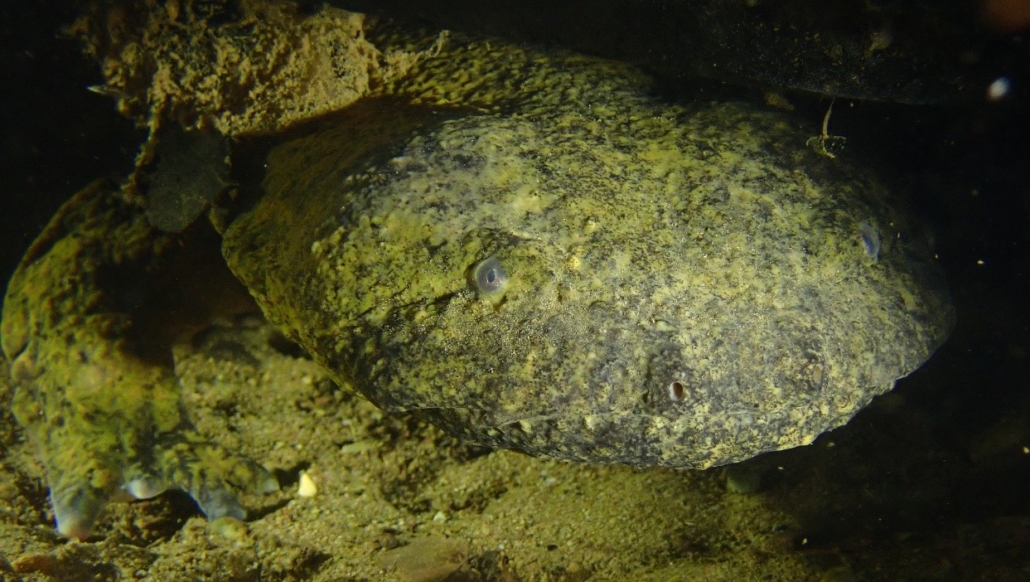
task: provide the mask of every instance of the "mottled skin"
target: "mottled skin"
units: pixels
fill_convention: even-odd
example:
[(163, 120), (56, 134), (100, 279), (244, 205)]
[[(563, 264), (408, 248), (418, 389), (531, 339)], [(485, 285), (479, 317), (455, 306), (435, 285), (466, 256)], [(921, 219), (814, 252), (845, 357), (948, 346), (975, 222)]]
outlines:
[[(781, 116), (729, 103), (680, 108), (646, 96), (647, 79), (630, 68), (570, 55), (537, 53), (501, 44), (453, 39), (404, 78), (268, 151), (262, 183), (242, 186), (262, 196), (225, 231), (222, 253), (269, 317), (333, 373), (388, 410), (415, 410), (457, 434), (477, 441), (557, 458), (699, 468), (742, 460), (762, 452), (810, 443), (821, 432), (840, 425), (928, 358), (949, 332), (951, 310), (936, 267), (909, 257), (907, 222), (889, 204), (885, 188), (863, 174), (804, 149), (806, 137)], [(107, 311), (95, 299), (109, 294), (94, 273), (129, 260), (148, 273), (166, 245), (129, 204), (112, 214), (119, 196), (96, 191), (82, 195), (62, 211), (63, 230), (48, 229), (11, 282), (4, 314), (4, 349), (14, 361), (19, 419), (39, 441), (62, 533), (83, 536), (105, 499), (121, 487), (148, 495), (168, 486), (189, 490), (209, 516), (243, 516), (232, 489), (269, 487), (267, 472), (196, 438), (183, 415), (168, 364), (140, 355), (121, 308)], [(508, 277), (495, 289), (482, 289), (475, 268), (486, 259), (495, 259)], [(877, 258), (865, 254), (860, 223), (877, 229), (884, 244)]]
[[(45, 466), (58, 530), (69, 537), (86, 537), (105, 502), (122, 491), (139, 499), (154, 496), (171, 487), (188, 491), (210, 518), (246, 516), (232, 489), (274, 490), (278, 484), (261, 466), (202, 439), (186, 419), (172, 367), (170, 344), (206, 321), (211, 311), (232, 311), (239, 298), (217, 271), (204, 268), (203, 245), (189, 245), (201, 254), (179, 250), (185, 240), (209, 238), (205, 233), (175, 236), (154, 232), (139, 206), (123, 200), (113, 185), (98, 180), (65, 204), (28, 251), (8, 288), (0, 332), (16, 386), (13, 412), (38, 447)], [(179, 284), (185, 271), (197, 275), (201, 288)], [(219, 293), (204, 293), (208, 285), (219, 288)]]
[[(442, 73), (431, 65), (393, 88), (394, 93), (415, 95), (418, 106), (392, 99), (369, 100), (309, 135), (281, 145), (269, 154), (261, 201), (227, 230), (223, 248), (229, 263), (269, 316), (329, 368), (385, 409), (419, 411), (447, 429), (479, 442), (565, 459), (700, 468), (742, 460), (762, 452), (805, 444), (841, 423), (924, 361), (949, 332), (950, 308), (938, 271), (909, 257), (907, 221), (888, 205), (888, 192), (870, 177), (805, 148), (807, 138), (781, 116), (735, 104), (706, 104), (687, 109), (658, 102), (640, 90), (648, 83), (628, 68), (574, 57), (550, 58), (497, 45), (471, 44), (461, 57), (494, 64), (497, 79), (519, 78), (499, 99), (489, 92), (490, 78), (472, 87), (436, 84)], [(473, 272), (486, 258), (498, 259), (509, 279), (502, 290), (485, 293), (476, 288)], [(878, 228), (889, 242), (876, 258), (866, 254), (861, 223)]]

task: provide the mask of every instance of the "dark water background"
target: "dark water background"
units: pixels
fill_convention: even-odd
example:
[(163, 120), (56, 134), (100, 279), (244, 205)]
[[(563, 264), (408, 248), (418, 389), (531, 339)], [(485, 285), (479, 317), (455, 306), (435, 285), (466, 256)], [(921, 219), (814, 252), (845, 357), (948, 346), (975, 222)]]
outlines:
[[(1030, 579), (1030, 448), (1030, 386), (1030, 63), (1021, 58), (998, 58), (996, 69), (979, 72), (1009, 78), (1013, 93), (999, 101), (987, 100), (985, 78), (964, 79), (965, 96), (931, 106), (837, 99), (830, 133), (847, 136), (846, 160), (875, 169), (891, 186), (909, 193), (913, 211), (934, 235), (936, 251), (947, 275), (959, 318), (953, 338), (926, 365), (845, 427), (804, 450), (773, 455), (755, 462), (775, 465), (792, 455), (792, 473), (771, 479), (767, 486), (781, 489), (775, 499), (797, 514), (804, 527), (797, 537), (798, 549), (811, 552), (843, 550), (855, 562), (902, 560), (907, 553), (932, 552), (941, 554), (940, 571), (923, 571), (923, 579)], [(0, 273), (5, 282), (23, 252), (62, 201), (95, 178), (127, 172), (143, 135), (114, 111), (112, 100), (85, 90), (101, 80), (95, 64), (81, 58), (77, 44), (60, 36), (57, 30), (75, 15), (65, 2), (5, 2), (0, 5), (0, 235)], [(830, 100), (809, 94), (787, 93), (800, 119), (820, 120)], [(1010, 47), (1030, 42), (1014, 34), (1000, 35)], [(670, 87), (695, 90), (691, 83), (673, 79)], [(760, 91), (730, 89), (760, 99)]]

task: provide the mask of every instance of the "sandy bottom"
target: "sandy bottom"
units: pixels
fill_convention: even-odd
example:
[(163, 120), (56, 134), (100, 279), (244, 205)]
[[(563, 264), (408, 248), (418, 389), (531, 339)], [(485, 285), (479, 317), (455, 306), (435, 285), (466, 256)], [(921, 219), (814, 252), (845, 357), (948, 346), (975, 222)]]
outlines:
[[(733, 468), (697, 472), (580, 465), (536, 459), (508, 451), (492, 451), (463, 444), (411, 416), (385, 414), (346, 387), (339, 387), (257, 316), (215, 326), (177, 353), (177, 368), (192, 417), (202, 432), (275, 468), (283, 490), (279, 494), (245, 498), (252, 515), (247, 524), (208, 524), (186, 495), (171, 492), (153, 500), (109, 505), (92, 540), (68, 543), (53, 533), (42, 470), (9, 412), (9, 389), (0, 416), (0, 580), (400, 580), (404, 581), (753, 580), (828, 581), (922, 579), (1018, 579), (1025, 565), (1030, 522), (1025, 516), (960, 518), (946, 508), (960, 474), (948, 466), (948, 454), (920, 440), (919, 420), (897, 393), (879, 401), (862, 419), (804, 449), (764, 456)], [(318, 488), (313, 496), (298, 495), (301, 472)]]

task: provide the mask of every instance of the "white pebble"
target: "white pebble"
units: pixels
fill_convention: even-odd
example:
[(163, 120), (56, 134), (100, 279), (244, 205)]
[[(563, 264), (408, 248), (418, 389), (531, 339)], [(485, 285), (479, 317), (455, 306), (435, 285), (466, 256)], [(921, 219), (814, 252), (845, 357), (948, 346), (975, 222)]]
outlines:
[(987, 96), (990, 101), (997, 101), (1007, 96), (1011, 89), (1011, 82), (1005, 77), (999, 77), (988, 86), (987, 91)]
[(299, 484), (297, 493), (299, 497), (308, 498), (315, 496), (317, 493), (317, 487), (314, 481), (307, 472), (301, 471), (299, 475)]

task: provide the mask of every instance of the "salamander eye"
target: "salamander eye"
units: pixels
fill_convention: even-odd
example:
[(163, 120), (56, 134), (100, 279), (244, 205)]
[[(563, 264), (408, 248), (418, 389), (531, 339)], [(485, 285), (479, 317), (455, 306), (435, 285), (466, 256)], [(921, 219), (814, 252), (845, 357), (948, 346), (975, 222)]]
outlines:
[(489, 257), (478, 264), (474, 271), (474, 278), (477, 288), (483, 293), (493, 293), (503, 289), (507, 281), (507, 275), (498, 259), (494, 257)]
[(877, 261), (881, 248), (881, 243), (878, 231), (868, 222), (863, 221), (859, 225), (862, 243), (867, 256)]

